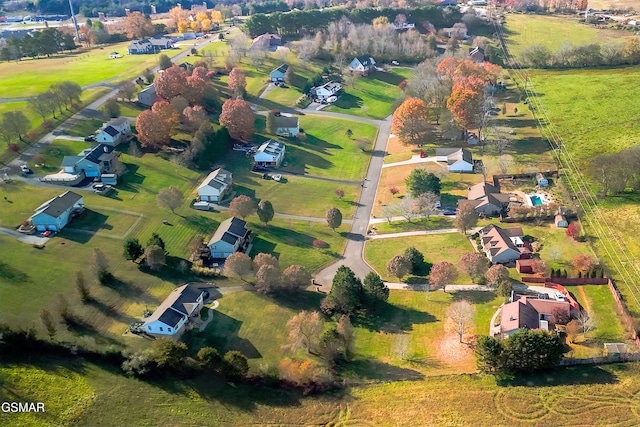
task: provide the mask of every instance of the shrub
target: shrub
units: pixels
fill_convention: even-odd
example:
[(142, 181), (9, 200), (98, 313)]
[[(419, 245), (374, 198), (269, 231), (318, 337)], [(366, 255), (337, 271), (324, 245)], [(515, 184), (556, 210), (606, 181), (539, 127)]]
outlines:
[(13, 152), (17, 152), (19, 151), (19, 147), (18, 144), (12, 143), (8, 145), (8, 149)]
[(303, 95), (298, 99), (296, 103), (296, 107), (301, 108), (305, 108), (309, 105), (310, 105), (312, 101), (311, 100), (307, 95)]
[(37, 135), (37, 131), (34, 129), (30, 130), (29, 130), (26, 135), (29, 140), (34, 140)]

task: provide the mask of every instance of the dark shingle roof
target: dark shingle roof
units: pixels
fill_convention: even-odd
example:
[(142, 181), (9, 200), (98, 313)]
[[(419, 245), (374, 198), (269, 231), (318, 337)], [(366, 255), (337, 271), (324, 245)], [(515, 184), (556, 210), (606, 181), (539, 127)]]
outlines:
[(239, 238), (238, 236), (228, 233), (230, 232), (225, 232), (222, 237), (221, 240), (232, 245), (236, 245), (235, 244)]
[(108, 126), (103, 129), (105, 133), (106, 133), (113, 137), (117, 136), (120, 132), (118, 130), (111, 126)]
[(238, 236), (243, 237), (245, 236), (248, 230), (246, 228), (246, 222), (238, 218), (234, 217), (233, 217), (229, 228), (228, 231)]
[(272, 71), (273, 72), (271, 73), (276, 72), (286, 73), (286, 72), (288, 69), (288, 64), (283, 64), (281, 65)]
[(189, 285), (184, 286), (174, 289), (171, 293), (162, 303), (151, 316), (144, 321), (148, 324), (156, 320), (158, 320), (170, 327), (175, 327), (182, 318), (189, 315), (189, 310), (184, 306), (196, 304), (199, 297), (203, 291)]
[(159, 315), (158, 320), (170, 327), (175, 327), (179, 322), (185, 315), (182, 314), (170, 308), (168, 308)]
[(372, 57), (369, 55), (362, 55), (357, 57), (358, 61), (365, 67), (374, 65), (373, 64)]
[(40, 211), (54, 218), (58, 217), (63, 213), (69, 209), (74, 206), (74, 204), (82, 198), (79, 194), (69, 191), (53, 199), (44, 210)]
[(86, 159), (94, 163), (99, 164), (100, 162), (100, 157), (106, 153), (110, 153), (115, 149), (112, 147), (104, 144), (100, 144), (92, 149), (92, 151), (85, 156)]
[(233, 245), (235, 244), (238, 238), (245, 237), (248, 232), (246, 226), (246, 222), (236, 217), (232, 217), (220, 223), (218, 228), (208, 243), (211, 245), (219, 241), (224, 241)]

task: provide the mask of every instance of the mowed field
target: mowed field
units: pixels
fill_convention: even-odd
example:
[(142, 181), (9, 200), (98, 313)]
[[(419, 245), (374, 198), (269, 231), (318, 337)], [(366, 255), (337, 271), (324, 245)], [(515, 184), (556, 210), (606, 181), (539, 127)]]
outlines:
[[(510, 53), (517, 58), (520, 53), (530, 46), (538, 44), (545, 46), (553, 52), (562, 46), (565, 42), (569, 42), (576, 46), (595, 43), (605, 44), (615, 42), (624, 43), (624, 39), (633, 36), (632, 32), (617, 30), (597, 29), (593, 26), (580, 23), (578, 19), (573, 17), (525, 14), (507, 14), (505, 28)], [(589, 6), (593, 7), (590, 2)]]
[(303, 396), (295, 392), (253, 385), (232, 385), (210, 375), (196, 380), (170, 379), (153, 382), (144, 382), (114, 373), (111, 368), (79, 360), (75, 362), (59, 359), (44, 361), (36, 359), (2, 364), (0, 370), (3, 380), (0, 396), (3, 401), (45, 401), (46, 413), (0, 414), (0, 423), (7, 425), (47, 426), (54, 425), (170, 425), (177, 426), (200, 425), (223, 426), (271, 425), (441, 426), (446, 425), (473, 426), (594, 425), (636, 426), (639, 422), (640, 368), (639, 364), (609, 365), (598, 367), (578, 367), (546, 372), (542, 375), (521, 378), (519, 382), (504, 382), (497, 384), (495, 378), (478, 375), (444, 375), (423, 380), (398, 381), (349, 387), (341, 391), (318, 396)]

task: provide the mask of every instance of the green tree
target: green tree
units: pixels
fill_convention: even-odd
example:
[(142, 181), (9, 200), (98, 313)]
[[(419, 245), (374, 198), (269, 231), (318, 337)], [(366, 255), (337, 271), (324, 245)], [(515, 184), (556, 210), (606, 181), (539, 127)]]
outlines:
[(478, 339), (475, 351), (477, 365), (480, 371), (487, 373), (494, 373), (502, 370), (503, 366), (503, 349), (500, 341), (493, 337), (481, 335)]
[(219, 353), (215, 348), (211, 347), (202, 347), (198, 352), (196, 357), (200, 365), (205, 369), (211, 369), (216, 367), (220, 365), (222, 358)]
[(187, 355), (188, 348), (185, 343), (174, 341), (168, 338), (159, 338), (152, 343), (151, 350), (151, 357), (157, 364), (161, 368), (165, 367), (171, 369), (177, 369), (181, 368), (183, 362)]
[(521, 329), (502, 342), (503, 344), (505, 359), (505, 369), (510, 371), (523, 372), (530, 372), (550, 369), (558, 365), (562, 359), (564, 354), (564, 346), (559, 335), (555, 332)]
[(361, 306), (363, 295), (363, 289), (361, 281), (348, 266), (341, 265), (338, 269), (333, 279), (331, 290), (321, 305), (321, 310), (326, 314), (331, 315), (336, 313), (347, 314), (352, 314)]
[(160, 54), (158, 60), (159, 67), (161, 70), (165, 70), (173, 66), (173, 64), (170, 58), (165, 54)]
[(270, 110), (267, 114), (266, 119), (266, 130), (269, 134), (274, 135), (277, 129), (276, 124), (276, 117), (274, 112)]
[(412, 170), (408, 177), (405, 180), (408, 192), (411, 197), (416, 198), (423, 194), (431, 192), (439, 196), (441, 189), (441, 183), (439, 178), (425, 169), (417, 168)]
[(239, 379), (243, 377), (248, 373), (249, 369), (247, 358), (241, 352), (237, 351), (230, 351), (225, 354), (223, 360), (222, 373), (227, 377), (233, 379)]
[(124, 245), (123, 256), (128, 260), (134, 261), (138, 259), (144, 253), (144, 249), (140, 243), (137, 238), (131, 238), (126, 241)]
[(407, 247), (403, 253), (403, 257), (409, 260), (412, 266), (411, 273), (416, 274), (420, 272), (424, 265), (424, 255), (414, 247)]
[(114, 98), (110, 98), (104, 103), (103, 107), (103, 111), (106, 116), (111, 118), (115, 118), (120, 116), (120, 106)]
[(336, 228), (340, 227), (340, 226), (342, 222), (342, 214), (340, 210), (334, 207), (330, 209), (329, 209), (326, 214), (326, 220), (330, 228), (335, 231)]
[(149, 246), (156, 245), (160, 247), (164, 250), (166, 250), (164, 241), (163, 240), (157, 233), (153, 233), (152, 235), (147, 242), (147, 246)]
[(363, 281), (363, 290), (365, 295), (369, 301), (376, 302), (387, 302), (389, 295), (389, 288), (385, 284), (381, 277), (377, 273), (373, 272), (369, 272), (365, 277)]
[(3, 128), (7, 135), (12, 135), (16, 137), (22, 141), (24, 136), (27, 132), (30, 126), (29, 120), (22, 111), (8, 111), (3, 114), (2, 119), (0, 126)]
[(266, 226), (273, 218), (275, 213), (272, 205), (270, 201), (266, 200), (261, 200), (258, 204), (256, 213), (261, 222), (263, 222)]

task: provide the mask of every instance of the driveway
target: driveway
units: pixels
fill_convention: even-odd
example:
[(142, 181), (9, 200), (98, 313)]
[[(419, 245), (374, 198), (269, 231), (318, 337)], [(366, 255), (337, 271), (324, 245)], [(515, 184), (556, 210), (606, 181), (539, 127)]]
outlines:
[(21, 233), (13, 229), (2, 227), (0, 227), (0, 233), (16, 239), (24, 243), (34, 245), (44, 245), (48, 242), (49, 238), (33, 235), (29, 235)]

